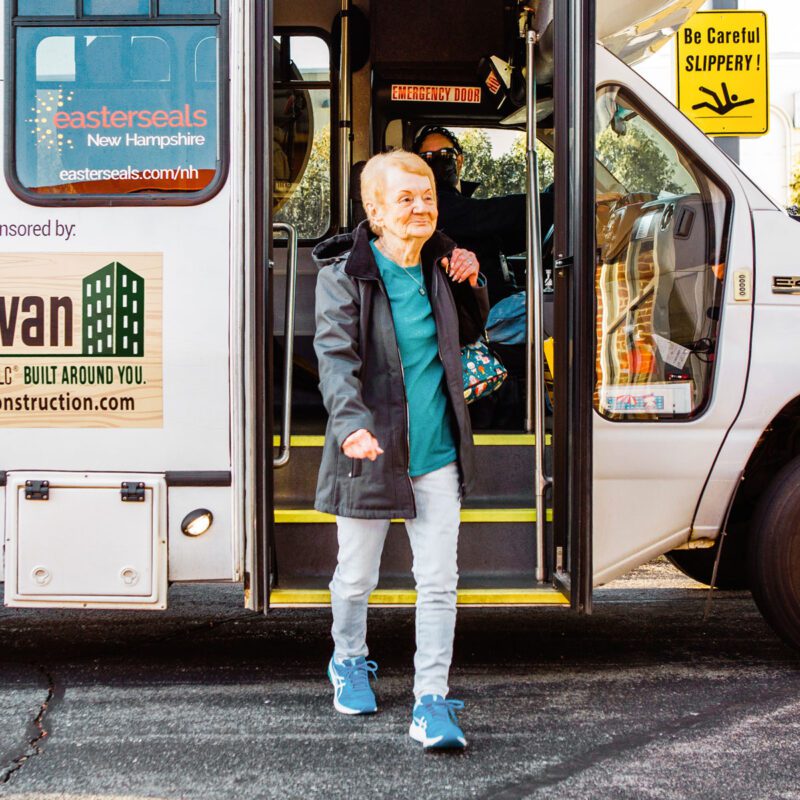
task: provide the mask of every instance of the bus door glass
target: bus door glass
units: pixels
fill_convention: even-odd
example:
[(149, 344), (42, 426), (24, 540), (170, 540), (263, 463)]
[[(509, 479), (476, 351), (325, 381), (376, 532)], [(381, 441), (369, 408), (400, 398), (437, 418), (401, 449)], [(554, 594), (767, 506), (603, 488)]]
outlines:
[[(262, 144), (263, 171), (259, 202), (264, 202), (263, 218), (270, 221), (261, 237), (265, 261), (270, 265), (265, 287), (256, 294), (264, 300), (263, 316), (256, 326), (261, 336), (258, 346), (265, 360), (256, 382), (269, 418), (262, 421), (265, 449), (260, 459), (265, 475), (262, 483), (260, 521), (261, 532), (256, 538), (255, 570), (259, 596), (252, 599), (250, 607), (267, 611), (278, 588), (286, 585), (293, 557), (304, 566), (304, 552), (292, 538), (293, 530), (282, 523), (298, 521), (291, 510), (302, 509), (301, 518), (311, 512), (319, 456), (326, 418), (318, 387), (319, 380), (313, 346), (316, 269), (311, 254), (314, 246), (333, 233), (334, 207), (332, 185), (331, 119), (335, 108), (328, 32), (304, 24), (273, 28), (271, 15), (264, 23), (263, 72), (268, 100), (261, 109), (260, 130), (268, 131)], [(290, 16), (302, 24), (309, 15), (292, 9)]]
[[(497, 127), (453, 126), (449, 128), (458, 138), (464, 157), (459, 193), (476, 200), (519, 196), (524, 202), (511, 208), (519, 211), (518, 218), (506, 218), (501, 231), (489, 235), (483, 230), (479, 235), (464, 233), (457, 237), (446, 226), (451, 220), (440, 212), (440, 226), (462, 246), (475, 251), (481, 264), (481, 271), (487, 281), (491, 308), (486, 333), (494, 354), (499, 357), (508, 373), (500, 391), (469, 405), (473, 431), (525, 431), (526, 388), (525, 383), (525, 348), (526, 228), (524, 195), (526, 191), (526, 134), (524, 130)], [(542, 201), (547, 207), (542, 214), (542, 237), (552, 236), (552, 194), (554, 173), (552, 150), (539, 141), (537, 153)], [(553, 303), (552, 260), (544, 264), (543, 328), (545, 339), (553, 336)], [(552, 419), (548, 408), (545, 426), (550, 427)], [(548, 376), (548, 391), (553, 390)], [(387, 130), (387, 144), (391, 141)]]
[[(306, 433), (320, 434), (324, 429), (325, 419), (320, 396), (313, 348), (314, 320), (314, 293), (317, 269), (311, 257), (313, 246), (331, 233), (333, 224), (331, 123), (333, 95), (331, 77), (330, 50), (324, 33), (313, 29), (277, 28), (273, 39), (272, 186), (273, 222), (293, 224), (299, 238), (296, 313), (295, 319), (292, 397), (293, 427)], [(273, 330), (276, 337), (274, 352), (276, 374), (282, 373), (285, 351), (285, 304), (287, 264), (283, 232), (277, 231), (274, 274), (275, 294)], [(276, 393), (276, 414), (282, 410), (282, 395)]]
[(637, 565), (651, 549), (681, 544), (689, 537), (697, 504), (723, 438), (739, 410), (746, 374), (749, 307), (726, 302), (725, 288), (731, 263), (738, 269), (752, 264), (752, 236), (746, 200), (735, 196), (741, 191), (723, 155), (645, 83), (632, 85), (628, 89), (612, 84), (598, 89), (595, 103), (597, 176), (597, 253), (595, 277), (594, 431), (595, 459), (595, 582), (603, 581)]

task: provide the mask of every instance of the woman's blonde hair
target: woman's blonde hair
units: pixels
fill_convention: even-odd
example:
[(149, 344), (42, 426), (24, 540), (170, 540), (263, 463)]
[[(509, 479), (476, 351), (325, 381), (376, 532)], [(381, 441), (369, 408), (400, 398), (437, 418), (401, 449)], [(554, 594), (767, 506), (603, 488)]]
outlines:
[(369, 218), (371, 228), (377, 235), (381, 235), (381, 229), (376, 225), (370, 212), (370, 205), (374, 210), (385, 201), (385, 176), (390, 168), (396, 168), (408, 173), (428, 177), (434, 197), (436, 200), (436, 188), (434, 175), (428, 164), (421, 158), (415, 154), (404, 150), (393, 150), (388, 152), (378, 154), (369, 159), (363, 169), (360, 180), (362, 202)]

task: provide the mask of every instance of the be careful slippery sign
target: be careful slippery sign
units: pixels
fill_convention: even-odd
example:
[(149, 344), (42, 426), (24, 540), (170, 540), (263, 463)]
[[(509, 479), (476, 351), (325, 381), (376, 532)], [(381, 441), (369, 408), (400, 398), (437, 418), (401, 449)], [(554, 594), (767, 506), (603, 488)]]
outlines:
[(766, 14), (755, 11), (716, 11), (696, 13), (677, 34), (678, 107), (705, 132), (713, 136), (762, 135), (768, 131), (769, 112)]

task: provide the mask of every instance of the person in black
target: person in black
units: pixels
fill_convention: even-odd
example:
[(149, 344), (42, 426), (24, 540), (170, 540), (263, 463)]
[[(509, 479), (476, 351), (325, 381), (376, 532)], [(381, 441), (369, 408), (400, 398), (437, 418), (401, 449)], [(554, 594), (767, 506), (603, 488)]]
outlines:
[[(471, 197), (480, 184), (460, 179), (464, 161), (462, 148), (456, 136), (448, 129), (435, 125), (426, 125), (417, 135), (413, 144), (413, 151), (422, 157), (431, 167), (435, 176), (438, 196), (439, 228), (461, 247), (475, 252), (488, 283), (489, 299), (492, 305), (521, 288), (515, 287), (504, 257), (526, 251), (526, 195), (520, 194), (481, 199)], [(542, 236), (546, 234), (553, 222), (553, 193), (545, 192), (540, 194)]]

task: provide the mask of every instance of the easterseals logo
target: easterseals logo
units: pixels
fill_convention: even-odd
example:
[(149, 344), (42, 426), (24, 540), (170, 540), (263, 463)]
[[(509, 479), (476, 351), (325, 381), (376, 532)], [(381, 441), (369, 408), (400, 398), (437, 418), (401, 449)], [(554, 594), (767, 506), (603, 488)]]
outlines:
[(104, 105), (100, 109), (84, 111), (57, 111), (52, 118), (55, 128), (59, 130), (70, 129), (77, 130), (86, 129), (159, 128), (205, 128), (208, 124), (208, 115), (205, 109), (194, 109), (186, 103), (183, 108), (175, 109), (113, 110)]
[(80, 298), (70, 296), (0, 295), (0, 349), (25, 348), (18, 355), (22, 356), (40, 348), (74, 348), (74, 322), (76, 301), (81, 303), (82, 314), (80, 351), (73, 354), (88, 357), (144, 357), (145, 279), (121, 263), (114, 261), (82, 278)]

